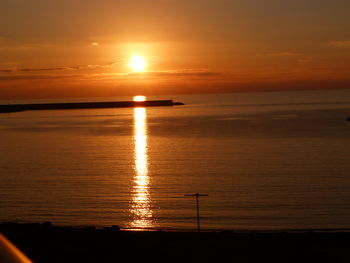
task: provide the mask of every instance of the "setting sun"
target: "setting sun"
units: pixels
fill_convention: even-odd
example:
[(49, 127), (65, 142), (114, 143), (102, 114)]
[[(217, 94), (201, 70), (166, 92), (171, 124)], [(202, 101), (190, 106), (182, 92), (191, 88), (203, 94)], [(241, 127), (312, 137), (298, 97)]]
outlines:
[(131, 59), (130, 65), (133, 70), (138, 71), (144, 71), (145, 67), (146, 67), (146, 63), (144, 58), (140, 56), (133, 56)]
[(146, 99), (146, 97), (144, 96), (134, 96), (133, 99), (133, 101), (140, 102), (141, 101), (145, 101)]

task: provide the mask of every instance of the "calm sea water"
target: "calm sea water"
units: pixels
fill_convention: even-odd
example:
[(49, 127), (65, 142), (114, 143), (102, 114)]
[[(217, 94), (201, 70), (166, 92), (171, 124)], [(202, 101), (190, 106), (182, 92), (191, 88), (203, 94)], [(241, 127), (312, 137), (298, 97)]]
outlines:
[(350, 117), (350, 90), (319, 91), (175, 96), (174, 100), (185, 102), (186, 106), (152, 108), (79, 110), (24, 112), (0, 115), (0, 221), (33, 222), (49, 221), (62, 225), (88, 225), (107, 226), (116, 224), (126, 228), (164, 228), (187, 229), (196, 228), (196, 199), (183, 195), (199, 192), (210, 196), (200, 198), (201, 226), (208, 229), (350, 228), (350, 123), (345, 119)]

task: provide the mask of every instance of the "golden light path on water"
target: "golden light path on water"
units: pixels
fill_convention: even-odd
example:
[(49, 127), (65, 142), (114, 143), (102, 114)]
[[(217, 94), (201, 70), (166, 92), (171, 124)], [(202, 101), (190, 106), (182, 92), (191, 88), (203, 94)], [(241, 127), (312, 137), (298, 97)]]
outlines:
[(147, 228), (154, 227), (153, 219), (152, 215), (151, 202), (149, 188), (150, 180), (148, 168), (147, 137), (147, 123), (146, 108), (135, 108), (134, 111), (134, 165), (135, 173), (133, 181), (132, 199), (130, 213), (131, 211), (132, 219), (130, 226), (133, 228)]

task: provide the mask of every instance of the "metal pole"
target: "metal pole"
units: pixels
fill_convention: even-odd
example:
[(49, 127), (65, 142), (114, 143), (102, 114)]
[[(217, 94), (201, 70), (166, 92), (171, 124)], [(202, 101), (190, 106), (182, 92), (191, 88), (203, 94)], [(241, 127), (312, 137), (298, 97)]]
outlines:
[(197, 192), (196, 196), (197, 206), (197, 224), (198, 232), (200, 232), (200, 224), (199, 209), (199, 195)]
[(200, 231), (200, 220), (199, 205), (199, 197), (202, 196), (209, 196), (206, 194), (202, 194), (197, 193), (193, 194), (188, 194), (183, 196), (195, 196), (196, 198), (197, 218), (197, 227), (199, 233)]

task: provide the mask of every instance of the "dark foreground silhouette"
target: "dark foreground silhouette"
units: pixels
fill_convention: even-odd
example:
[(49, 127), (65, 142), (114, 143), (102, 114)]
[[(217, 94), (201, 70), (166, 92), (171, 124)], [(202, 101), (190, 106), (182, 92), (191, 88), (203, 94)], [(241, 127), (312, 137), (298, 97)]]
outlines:
[(63, 262), (350, 262), (350, 232), (315, 232), (311, 231), (299, 232), (203, 232), (199, 233), (191, 232), (143, 231), (121, 231), (116, 227), (100, 229), (90, 228), (79, 228), (55, 227), (50, 224), (17, 224), (8, 223), (0, 225), (0, 231), (30, 258), (36, 263)]

